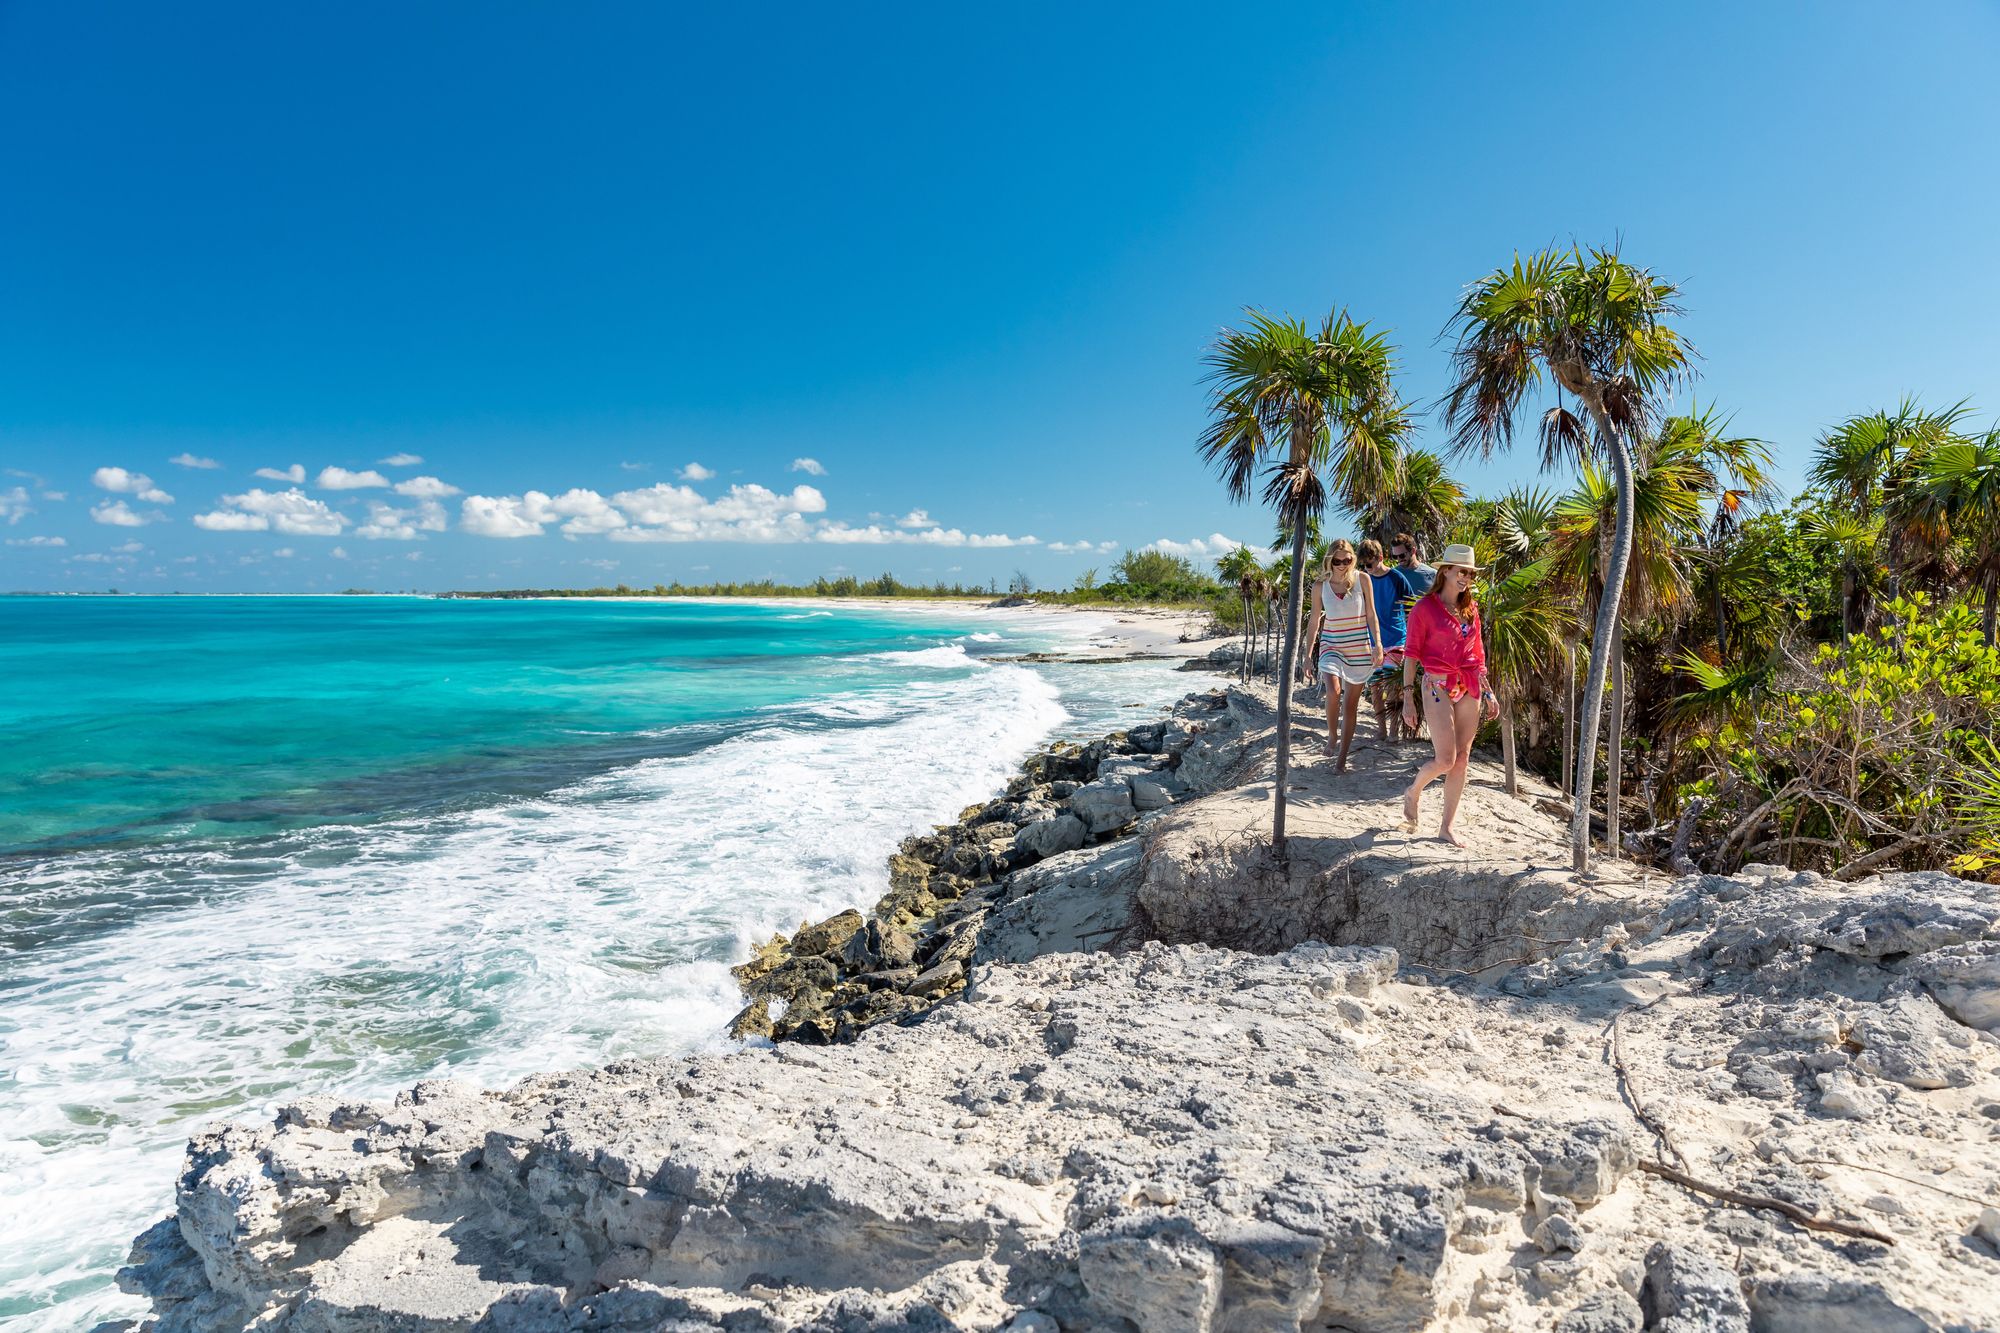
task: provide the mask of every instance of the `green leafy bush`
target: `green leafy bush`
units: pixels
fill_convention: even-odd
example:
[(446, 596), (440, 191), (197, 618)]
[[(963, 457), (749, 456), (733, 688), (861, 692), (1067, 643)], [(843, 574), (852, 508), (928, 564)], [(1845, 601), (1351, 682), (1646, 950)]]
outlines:
[(1692, 744), (1709, 755), (1712, 773), (1691, 792), (1716, 799), (1719, 840), (1711, 859), (1724, 867), (1758, 859), (1816, 866), (1848, 876), (1891, 868), (1954, 868), (1980, 872), (2000, 863), (2000, 762), (1989, 739), (2000, 730), (2000, 651), (1985, 643), (1977, 616), (1964, 601), (1937, 608), (1920, 594), (1886, 605), (1883, 625), (1840, 646), (1821, 645), (1809, 660), (1793, 661), (1774, 674), (1768, 694)]

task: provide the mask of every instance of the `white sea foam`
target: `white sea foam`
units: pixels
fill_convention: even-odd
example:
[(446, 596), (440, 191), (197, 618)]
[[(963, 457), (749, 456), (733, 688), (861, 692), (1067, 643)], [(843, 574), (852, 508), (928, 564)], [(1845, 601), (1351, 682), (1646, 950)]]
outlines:
[(816, 610), (807, 612), (782, 614), (776, 618), (784, 620), (801, 620), (824, 617), (830, 617), (835, 613), (824, 610)]
[(979, 643), (993, 643), (1002, 641), (1004, 636), (998, 633), (982, 632), (974, 632), (965, 636), (969, 641)]
[(876, 663), (891, 663), (896, 665), (944, 669), (964, 668), (983, 664), (968, 655), (962, 644), (954, 642), (950, 644), (913, 650), (894, 650), (869, 654), (864, 660)]
[[(308, 1091), (382, 1097), (423, 1076), (448, 1076), (500, 1087), (528, 1073), (711, 1045), (742, 999), (726, 968), (755, 939), (848, 906), (868, 906), (886, 887), (885, 859), (899, 839), (994, 791), (1043, 736), (1129, 721), (1133, 700), (1157, 705), (1195, 683), (1187, 677), (1103, 667), (1053, 673), (978, 664), (956, 646), (893, 655), (909, 665), (976, 668), (824, 699), (745, 734), (686, 756), (648, 760), (539, 797), (457, 814), (362, 827), (330, 826), (288, 839), (283, 854), (184, 848), (170, 878), (194, 878), (206, 890), (181, 907), (152, 909), (110, 932), (17, 956), (5, 970), (12, 987), (0, 1016), (0, 1291), (0, 1311), (23, 1330), (69, 1330), (136, 1311), (108, 1282), (131, 1237), (168, 1209), (182, 1145), (189, 1132), (214, 1119), (253, 1117)], [(87, 878), (99, 852), (65, 859), (52, 874)]]

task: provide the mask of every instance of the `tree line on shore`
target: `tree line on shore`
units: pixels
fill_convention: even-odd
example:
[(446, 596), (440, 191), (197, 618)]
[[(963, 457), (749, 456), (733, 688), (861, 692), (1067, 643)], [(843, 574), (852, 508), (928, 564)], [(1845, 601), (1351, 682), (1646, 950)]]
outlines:
[[(1274, 840), (1281, 855), (1291, 696), (1307, 569), (1316, 567), (1328, 512), (1343, 509), (1361, 536), (1414, 532), (1432, 552), (1448, 541), (1472, 544), (1487, 567), (1480, 595), (1510, 790), (1521, 762), (1549, 775), (1571, 800), (1573, 866), (1587, 871), (1595, 845), (1723, 871), (1757, 859), (1851, 875), (1892, 868), (1948, 867), (1973, 876), (2000, 872), (2000, 649), (2000, 426), (1976, 427), (1967, 403), (1931, 409), (1914, 400), (1848, 415), (1817, 438), (1805, 493), (1785, 503), (1772, 483), (1770, 447), (1713, 405), (1677, 403), (1694, 372), (1676, 286), (1613, 251), (1569, 249), (1519, 257), (1467, 287), (1452, 318), (1451, 381), (1436, 409), (1446, 436), (1438, 451), (1417, 446), (1415, 411), (1398, 393), (1389, 337), (1337, 309), (1316, 324), (1252, 311), (1210, 348), (1211, 415), (1197, 446), (1238, 501), (1256, 496), (1276, 512), (1278, 560), (1239, 550), (1218, 563), (1217, 610), (1227, 619), (1267, 617), (1282, 628)], [(1511, 450), (1518, 432), (1532, 435), (1542, 473), (1566, 480), (1473, 498), (1449, 474), (1449, 459)]]

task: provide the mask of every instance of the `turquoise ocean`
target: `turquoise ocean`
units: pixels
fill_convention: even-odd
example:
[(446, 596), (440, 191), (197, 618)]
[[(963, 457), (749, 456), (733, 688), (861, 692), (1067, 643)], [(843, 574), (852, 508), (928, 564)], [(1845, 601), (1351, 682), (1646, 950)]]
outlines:
[(280, 1102), (314, 1091), (381, 1097), (426, 1076), (500, 1087), (531, 1072), (714, 1047), (740, 999), (727, 969), (760, 936), (879, 896), (895, 843), (993, 793), (1038, 743), (1127, 725), (1202, 683), (1165, 663), (1021, 665), (993, 659), (1081, 645), (1110, 628), (1092, 617), (960, 608), (890, 609), (712, 602), (346, 598), (0, 597), (0, 1309), (0, 1328), (70, 1331), (138, 1309), (111, 1284), (131, 1237), (169, 1209), (183, 1141), (213, 1119), (265, 1117)]

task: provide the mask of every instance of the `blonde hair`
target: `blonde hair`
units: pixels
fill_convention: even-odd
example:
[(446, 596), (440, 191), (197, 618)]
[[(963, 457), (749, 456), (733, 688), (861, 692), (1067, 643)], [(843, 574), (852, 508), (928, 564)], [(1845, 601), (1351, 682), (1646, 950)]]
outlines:
[(1364, 540), (1360, 545), (1358, 551), (1358, 557), (1363, 568), (1371, 567), (1383, 558), (1383, 546), (1377, 539), (1370, 538)]

